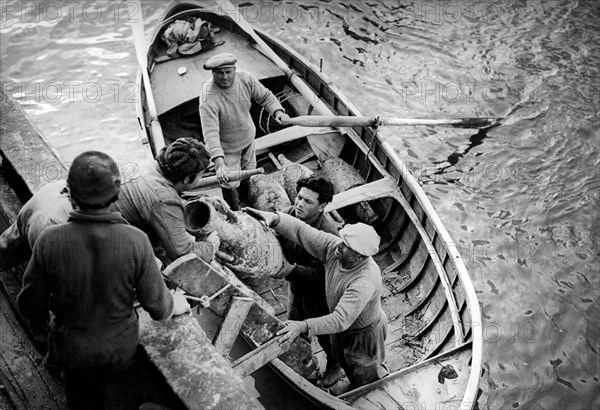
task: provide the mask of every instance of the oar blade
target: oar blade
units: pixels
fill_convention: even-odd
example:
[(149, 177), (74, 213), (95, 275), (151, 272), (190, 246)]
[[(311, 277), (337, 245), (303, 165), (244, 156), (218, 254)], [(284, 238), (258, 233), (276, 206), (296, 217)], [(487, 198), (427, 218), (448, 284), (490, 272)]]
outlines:
[(450, 125), (455, 128), (464, 128), (468, 129), (485, 128), (489, 127), (498, 122), (501, 118), (463, 118), (456, 123)]

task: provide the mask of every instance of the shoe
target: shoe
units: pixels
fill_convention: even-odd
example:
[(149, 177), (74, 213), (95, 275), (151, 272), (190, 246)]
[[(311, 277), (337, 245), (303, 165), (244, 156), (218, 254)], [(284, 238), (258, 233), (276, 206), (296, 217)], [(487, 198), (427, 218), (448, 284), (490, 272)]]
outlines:
[(331, 365), (327, 362), (326, 370), (322, 378), (319, 383), (320, 386), (324, 388), (329, 388), (333, 386), (344, 376), (344, 372), (339, 363)]
[(355, 388), (353, 386), (351, 383), (347, 378), (342, 378), (344, 379), (339, 380), (334, 386), (329, 389), (329, 393), (334, 396), (338, 396), (347, 392)]

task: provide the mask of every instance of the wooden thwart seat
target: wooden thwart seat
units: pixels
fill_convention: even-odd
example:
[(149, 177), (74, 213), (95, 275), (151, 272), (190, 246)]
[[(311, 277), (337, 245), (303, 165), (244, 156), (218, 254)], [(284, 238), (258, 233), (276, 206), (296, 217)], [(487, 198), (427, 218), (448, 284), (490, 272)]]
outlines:
[(275, 132), (268, 134), (256, 139), (255, 146), (256, 154), (260, 155), (267, 152), (270, 147), (281, 144), (293, 141), (310, 136), (326, 136), (332, 134), (339, 134), (339, 131), (334, 128), (328, 127), (313, 127), (291, 126)]
[(280, 337), (276, 337), (274, 338), (248, 353), (233, 363), (233, 370), (242, 378), (253, 372), (289, 350), (290, 344), (281, 345), (279, 342)]
[(224, 319), (220, 325), (216, 335), (213, 339), (213, 344), (219, 353), (224, 356), (228, 355), (242, 327), (243, 323), (246, 319), (251, 308), (254, 302), (253, 298), (233, 296)]
[(325, 207), (325, 212), (329, 212), (364, 201), (374, 200), (385, 197), (397, 197), (399, 194), (397, 183), (394, 179), (387, 177), (362, 185), (355, 187), (343, 192), (334, 195), (332, 201)]
[(254, 291), (248, 288), (229, 271), (214, 264), (209, 264), (193, 254), (188, 254), (177, 259), (164, 270), (164, 274), (173, 282), (188, 293), (196, 297), (214, 294), (228, 284), (232, 285), (211, 300), (209, 309), (217, 316), (224, 319), (213, 339), (217, 351), (224, 356), (228, 353), (238, 334), (242, 333), (245, 338), (252, 340), (255, 345), (259, 345), (256, 349), (239, 359), (233, 364), (235, 373), (243, 377), (256, 370), (289, 350), (282, 359), (289, 366), (297, 372), (301, 372), (312, 357), (311, 345), (300, 337), (284, 347), (279, 345), (279, 337), (276, 337), (276, 332), (283, 327), (283, 323), (274, 315), (274, 309), (270, 306)]

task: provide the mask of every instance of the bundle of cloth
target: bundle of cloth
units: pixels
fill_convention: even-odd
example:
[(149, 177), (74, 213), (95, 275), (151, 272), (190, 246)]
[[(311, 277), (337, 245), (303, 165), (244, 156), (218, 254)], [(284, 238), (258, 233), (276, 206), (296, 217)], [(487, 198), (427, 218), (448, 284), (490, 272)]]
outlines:
[(169, 57), (176, 58), (182, 55), (191, 55), (210, 48), (214, 47), (216, 44), (214, 37), (215, 30), (213, 28), (211, 23), (196, 17), (191, 17), (185, 20), (177, 20), (170, 24), (161, 37), (168, 45), (168, 49), (167, 53)]

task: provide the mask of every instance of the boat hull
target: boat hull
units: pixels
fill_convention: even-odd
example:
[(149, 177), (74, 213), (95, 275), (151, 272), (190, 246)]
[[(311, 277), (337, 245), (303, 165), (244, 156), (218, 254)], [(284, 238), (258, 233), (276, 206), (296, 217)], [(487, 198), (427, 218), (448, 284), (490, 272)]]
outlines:
[[(357, 205), (367, 204), (377, 218), (369, 220), (383, 240), (375, 259), (382, 271), (384, 286), (382, 305), (389, 319), (389, 334), (386, 344), (386, 355), (390, 376), (337, 398), (308, 382), (277, 358), (269, 363), (277, 374), (320, 406), (331, 408), (383, 408), (408, 406), (410, 402), (409, 385), (418, 395), (422, 407), (435, 408), (436, 403), (449, 402), (466, 409), (475, 407), (482, 366), (483, 344), (480, 309), (471, 279), (452, 239), (417, 181), (387, 142), (380, 139), (372, 127), (315, 128), (295, 126), (284, 129), (274, 128), (257, 106), (251, 110), (257, 129), (258, 162), (270, 175), (279, 172), (278, 163), (272, 159), (281, 154), (313, 172), (319, 172), (319, 162), (331, 157), (345, 161), (363, 181), (359, 186), (346, 186), (325, 209), (329, 212), (339, 211), (346, 223), (361, 219)], [(171, 86), (175, 82), (186, 83), (172, 73), (173, 67), (185, 65), (194, 80), (210, 80), (207, 72), (196, 72), (206, 59), (218, 52), (232, 52), (238, 56), (238, 68), (251, 72), (279, 97), (290, 116), (319, 115), (362, 116), (359, 110), (310, 62), (279, 39), (255, 27), (252, 33), (215, 9), (200, 11), (201, 2), (179, 2), (165, 12), (164, 19), (196, 13), (220, 28), (217, 39), (221, 36), (225, 43), (217, 48), (164, 65), (156, 61), (166, 49), (160, 43), (161, 26), (155, 31), (148, 55), (155, 100), (165, 99), (158, 118), (167, 126), (194, 117), (196, 122), (189, 128), (195, 130), (197, 138), (202, 139), (197, 109), (199, 90), (190, 88), (177, 94), (184, 86)], [(286, 317), (287, 286), (271, 281), (253, 290), (274, 307), (276, 316), (282, 320)], [(457, 374), (457, 378), (438, 380), (440, 363), (448, 363)], [(312, 350), (322, 367), (325, 359), (317, 344)], [(143, 127), (143, 137), (153, 142), (151, 129)], [(141, 124), (149, 123), (147, 113), (141, 105)], [(272, 52), (264, 52), (256, 42), (256, 35)], [(172, 137), (182, 133), (171, 129)], [(422, 376), (427, 383), (415, 383)], [(168, 96), (165, 84), (171, 85)]]

